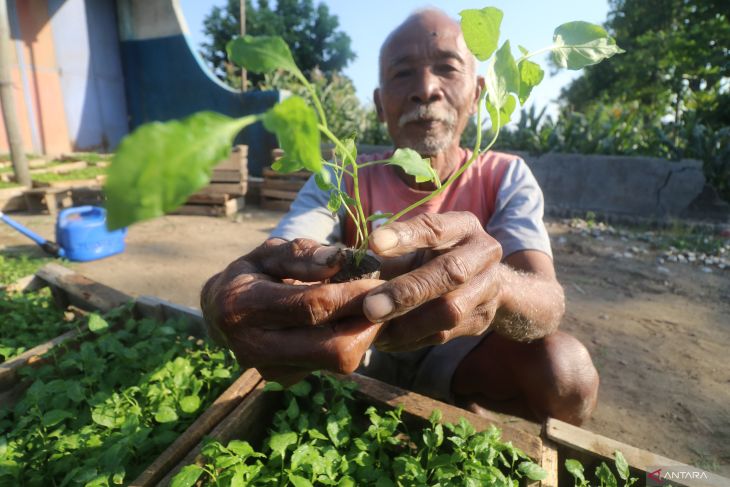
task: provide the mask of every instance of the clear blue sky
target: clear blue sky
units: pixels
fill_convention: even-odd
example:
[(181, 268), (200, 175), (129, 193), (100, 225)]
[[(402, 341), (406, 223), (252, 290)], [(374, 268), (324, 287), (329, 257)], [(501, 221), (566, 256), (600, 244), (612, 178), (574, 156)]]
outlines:
[[(532, 51), (551, 44), (553, 29), (562, 23), (574, 20), (581, 20), (601, 24), (606, 20), (608, 9), (607, 0), (493, 0), (486, 2), (471, 0), (446, 0), (428, 2), (413, 0), (315, 0), (315, 5), (321, 1), (329, 6), (331, 12), (339, 17), (340, 27), (352, 38), (352, 48), (357, 57), (344, 72), (354, 81), (358, 96), (364, 102), (370, 102), (372, 92), (377, 84), (377, 60), (379, 47), (389, 32), (416, 9), (428, 6), (434, 6), (442, 9), (456, 19), (461, 10), (471, 8), (481, 8), (488, 5), (500, 8), (504, 13), (500, 42), (509, 39), (514, 47), (519, 43)], [(539, 61), (546, 71), (546, 77), (540, 86), (535, 89), (528, 104), (535, 103), (540, 107), (550, 104), (559, 94), (561, 88), (577, 76), (576, 72), (563, 71), (554, 76), (550, 76), (546, 57)], [(202, 21), (214, 5), (223, 6), (227, 0), (180, 0), (193, 41), (197, 45), (204, 41), (202, 30)], [(554, 114), (554, 105), (548, 111)]]

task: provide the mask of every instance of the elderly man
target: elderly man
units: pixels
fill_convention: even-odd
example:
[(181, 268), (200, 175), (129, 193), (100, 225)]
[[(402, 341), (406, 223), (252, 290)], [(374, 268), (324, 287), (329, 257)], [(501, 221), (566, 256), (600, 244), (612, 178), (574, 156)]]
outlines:
[[(500, 407), (543, 419), (548, 416), (579, 424), (588, 417), (597, 403), (598, 375), (584, 346), (575, 338), (557, 329), (564, 312), (564, 294), (554, 272), (549, 239), (542, 220), (542, 193), (525, 163), (514, 156), (490, 152), (483, 156), (442, 194), (408, 214), (404, 220), (373, 231), (370, 246), (383, 262), (382, 280), (363, 279), (339, 284), (322, 283), (340, 270), (340, 254), (332, 244), (353, 242), (355, 229), (344, 214), (332, 215), (326, 208), (327, 196), (310, 179), (268, 241), (209, 280), (202, 292), (201, 305), (212, 332), (233, 350), (241, 365), (256, 367), (264, 377), (291, 383), (316, 368), (348, 373), (358, 371), (437, 398), (474, 406)], [(429, 159), (443, 181), (468, 159), (470, 152), (459, 147), (460, 136), (474, 112), (485, 81), (475, 75), (475, 59), (467, 49), (458, 24), (441, 12), (430, 9), (413, 14), (386, 39), (380, 55), (380, 85), (373, 95), (380, 119), (386, 123), (395, 147), (410, 147)], [(390, 165), (373, 165), (361, 171), (361, 190), (366, 214), (397, 212), (434, 189)]]

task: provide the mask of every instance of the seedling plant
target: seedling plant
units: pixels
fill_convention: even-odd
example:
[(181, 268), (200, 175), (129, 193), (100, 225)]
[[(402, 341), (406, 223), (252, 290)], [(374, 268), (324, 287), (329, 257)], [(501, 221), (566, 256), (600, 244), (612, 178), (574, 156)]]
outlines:
[(128, 483), (193, 422), (231, 382), (236, 366), (230, 352), (215, 348), (202, 340), (188, 336), (186, 326), (178, 321), (159, 322), (147, 319), (136, 320), (129, 317), (128, 310), (120, 309), (105, 316), (89, 315), (87, 325), (90, 332), (98, 335), (96, 340), (84, 341), (78, 347), (59, 352), (47, 363), (39, 367), (26, 367), (19, 372), (29, 388), (14, 406), (0, 409), (0, 486), (34, 485), (43, 486), (104, 486)]
[[(258, 450), (247, 441), (234, 440), (225, 445), (217, 441), (210, 441), (203, 447), (201, 463), (185, 466), (173, 479), (171, 487), (189, 487), (193, 485), (258, 485), (308, 487), (315, 485), (438, 486), (513, 486), (521, 479), (540, 480), (546, 477), (545, 471), (509, 442), (503, 442), (496, 426), (479, 433), (463, 418), (456, 424), (441, 424), (441, 413), (435, 410), (422, 430), (404, 423), (402, 407), (386, 410), (363, 406), (354, 399), (353, 392), (357, 385), (323, 374), (315, 373), (312, 381), (302, 381), (284, 392), (283, 408), (274, 414), (271, 431)], [(267, 390), (282, 390), (278, 384), (268, 383)]]
[[(503, 126), (509, 122), (518, 104), (524, 105), (534, 87), (540, 83), (544, 75), (543, 69), (530, 58), (550, 52), (557, 66), (569, 69), (578, 69), (598, 62), (622, 51), (602, 27), (581, 21), (567, 23), (555, 28), (552, 45), (532, 51), (519, 45), (520, 55), (516, 60), (508, 39), (498, 48), (503, 13), (495, 7), (461, 11), (461, 26), (467, 46), (479, 61), (486, 62), (486, 90), (482, 93), (477, 114), (477, 135), (471, 158), (443, 183), (428, 161), (411, 149), (398, 148), (389, 159), (361, 163), (357, 161), (356, 135), (334, 134), (330, 129), (316, 90), (297, 66), (287, 45), (280, 37), (258, 37), (246, 36), (232, 40), (227, 47), (229, 60), (252, 72), (264, 74), (283, 70), (300, 82), (309, 94), (311, 105), (301, 97), (291, 96), (264, 113), (235, 119), (209, 112), (197, 113), (181, 121), (147, 123), (122, 141), (110, 168), (106, 189), (109, 227), (116, 228), (169, 212), (183, 203), (189, 195), (207, 183), (213, 166), (227, 156), (234, 137), (247, 126), (259, 122), (276, 135), (285, 156), (272, 165), (275, 170), (286, 173), (305, 169), (312, 172), (319, 187), (330, 194), (328, 207), (333, 213), (342, 208), (356, 225), (356, 262), (364, 255), (369, 243), (369, 221), (387, 218), (386, 226), (440, 194), (451, 184), (483, 153), (494, 145)], [(393, 215), (365, 215), (360, 199), (359, 172), (373, 164), (391, 164), (399, 167), (419, 183), (431, 182), (435, 189), (429, 194)], [(491, 119), (492, 133), (490, 143), (481, 148), (482, 105)], [(335, 158), (330, 161), (321, 160), (320, 145), (323, 139), (335, 145)], [(352, 195), (342, 189), (345, 175), (352, 179)]]

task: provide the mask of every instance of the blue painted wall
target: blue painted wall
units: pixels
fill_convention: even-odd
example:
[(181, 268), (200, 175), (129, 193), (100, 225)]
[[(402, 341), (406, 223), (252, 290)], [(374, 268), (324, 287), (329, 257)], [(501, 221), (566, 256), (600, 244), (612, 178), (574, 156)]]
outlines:
[(113, 150), (128, 131), (128, 124), (116, 18), (116, 5), (114, 0), (49, 0), (48, 8), (50, 14), (57, 62), (59, 68), (67, 126), (74, 150)]
[[(192, 52), (184, 34), (164, 37), (140, 40), (126, 40), (121, 43), (122, 64), (125, 75), (127, 106), (132, 129), (144, 123), (184, 117), (197, 111), (210, 110), (234, 117), (263, 112), (279, 101), (279, 91), (241, 93), (221, 86), (210, 78), (206, 67), (199, 64), (197, 56)], [(259, 176), (263, 166), (270, 164), (271, 150), (277, 146), (275, 138), (260, 123), (246, 129), (235, 142), (249, 145), (249, 174)]]

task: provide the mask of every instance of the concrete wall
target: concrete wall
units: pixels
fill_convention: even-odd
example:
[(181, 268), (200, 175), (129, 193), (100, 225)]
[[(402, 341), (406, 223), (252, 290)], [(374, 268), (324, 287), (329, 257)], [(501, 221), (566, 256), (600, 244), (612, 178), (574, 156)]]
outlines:
[(563, 154), (550, 153), (538, 156), (522, 153), (518, 153), (529, 165), (543, 189), (547, 212), (555, 214), (595, 212), (600, 215), (635, 217), (653, 220), (661, 220), (675, 217), (712, 218), (730, 220), (730, 207), (723, 203), (708, 196), (701, 162), (696, 160), (668, 161), (656, 158), (597, 155)]

